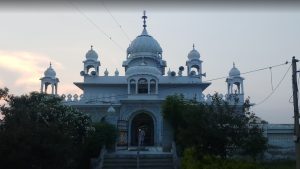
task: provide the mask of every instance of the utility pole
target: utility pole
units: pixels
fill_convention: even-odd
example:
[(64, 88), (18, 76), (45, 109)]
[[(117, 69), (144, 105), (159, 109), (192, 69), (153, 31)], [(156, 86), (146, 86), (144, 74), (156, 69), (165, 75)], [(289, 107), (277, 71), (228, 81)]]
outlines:
[(293, 56), (292, 61), (292, 80), (293, 92), (293, 96), (294, 114), (294, 129), (295, 135), (294, 135), (296, 158), (296, 169), (300, 169), (300, 153), (299, 136), (299, 114), (298, 99), (298, 95), (297, 78), (297, 67), (296, 62), (300, 61), (296, 59), (295, 60), (295, 56)]

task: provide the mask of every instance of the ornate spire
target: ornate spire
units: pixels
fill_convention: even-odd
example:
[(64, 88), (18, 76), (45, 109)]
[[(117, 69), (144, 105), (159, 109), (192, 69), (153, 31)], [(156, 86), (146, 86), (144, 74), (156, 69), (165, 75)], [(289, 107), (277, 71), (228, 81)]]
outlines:
[(143, 14), (145, 15), (142, 16), (143, 22), (143, 27), (146, 28), (147, 27), (146, 22), (147, 16), (146, 15), (146, 11), (144, 9)]

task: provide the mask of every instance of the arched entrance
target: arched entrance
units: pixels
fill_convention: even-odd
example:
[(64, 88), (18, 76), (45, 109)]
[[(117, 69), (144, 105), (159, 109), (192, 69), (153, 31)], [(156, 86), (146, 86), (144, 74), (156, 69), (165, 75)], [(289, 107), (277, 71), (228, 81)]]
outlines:
[(138, 144), (138, 132), (139, 128), (143, 129), (145, 132), (144, 142), (144, 146), (153, 146), (154, 144), (154, 124), (153, 120), (151, 116), (145, 113), (140, 113), (134, 117), (131, 123), (131, 145), (133, 146), (137, 146)]

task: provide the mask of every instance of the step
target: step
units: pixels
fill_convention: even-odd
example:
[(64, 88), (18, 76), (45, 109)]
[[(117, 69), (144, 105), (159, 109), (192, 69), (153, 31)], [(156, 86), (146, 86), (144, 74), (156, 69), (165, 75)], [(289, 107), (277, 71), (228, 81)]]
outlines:
[[(110, 154), (106, 154), (104, 157), (103, 169), (136, 169), (137, 167), (137, 154), (133, 153), (125, 154), (121, 154), (114, 153)], [(167, 154), (161, 153), (163, 154), (140, 154), (139, 162), (140, 169), (173, 169), (173, 165), (172, 154), (168, 153)]]

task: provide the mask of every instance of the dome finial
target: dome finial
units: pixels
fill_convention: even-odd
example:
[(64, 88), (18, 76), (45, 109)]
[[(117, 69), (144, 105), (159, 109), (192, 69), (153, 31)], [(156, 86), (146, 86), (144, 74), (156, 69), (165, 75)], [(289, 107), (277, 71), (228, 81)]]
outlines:
[(143, 14), (145, 15), (142, 16), (143, 22), (143, 27), (146, 28), (147, 27), (146, 22), (147, 16), (146, 15), (146, 11), (144, 9)]
[(233, 66), (235, 69), (235, 62), (233, 62)]
[(195, 46), (193, 42), (193, 50), (195, 50)]
[(50, 61), (50, 69), (52, 67), (52, 63)]
[(93, 45), (91, 45), (91, 50), (93, 50)]

